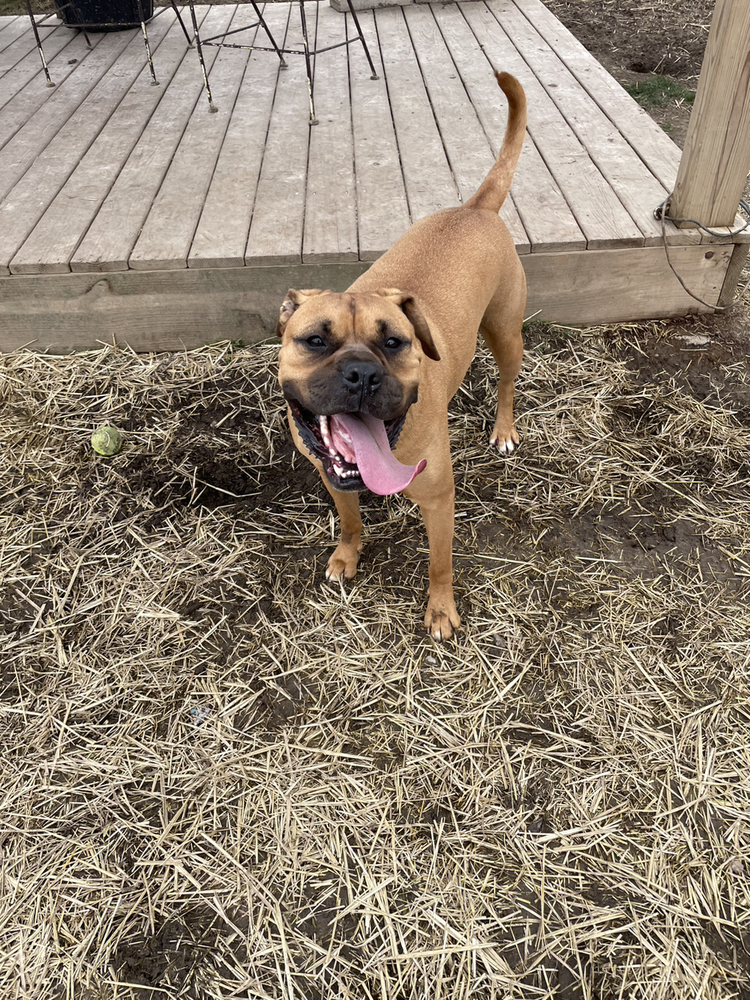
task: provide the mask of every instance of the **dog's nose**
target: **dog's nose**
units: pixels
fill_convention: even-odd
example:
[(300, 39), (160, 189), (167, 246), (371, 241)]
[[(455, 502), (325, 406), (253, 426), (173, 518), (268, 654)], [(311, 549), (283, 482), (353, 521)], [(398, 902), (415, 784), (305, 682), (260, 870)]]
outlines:
[(343, 365), (341, 371), (344, 382), (351, 392), (356, 392), (364, 396), (375, 393), (382, 383), (383, 375), (381, 367), (377, 364), (369, 361), (352, 359)]

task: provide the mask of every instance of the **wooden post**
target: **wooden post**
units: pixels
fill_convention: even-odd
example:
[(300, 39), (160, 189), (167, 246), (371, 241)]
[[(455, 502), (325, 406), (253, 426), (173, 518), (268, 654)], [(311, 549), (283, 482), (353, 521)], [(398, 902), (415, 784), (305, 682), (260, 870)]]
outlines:
[(715, 8), (693, 109), (669, 213), (672, 218), (691, 218), (708, 227), (733, 227), (738, 206), (750, 167), (750, 3), (746, 0), (716, 0)]

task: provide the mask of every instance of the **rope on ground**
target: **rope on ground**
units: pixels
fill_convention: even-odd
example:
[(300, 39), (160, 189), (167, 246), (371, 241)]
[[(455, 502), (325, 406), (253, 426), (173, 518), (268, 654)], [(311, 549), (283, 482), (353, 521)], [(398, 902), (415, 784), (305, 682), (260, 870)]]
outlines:
[[(681, 223), (688, 223), (692, 226), (718, 239), (730, 239), (747, 230), (750, 226), (750, 206), (744, 200), (740, 200), (739, 207), (746, 217), (744, 225), (734, 230), (721, 232), (708, 228), (696, 220), (685, 218), (671, 217), (668, 213), (673, 193), (672, 191), (668, 196), (654, 211), (654, 217), (661, 222), (661, 228), (667, 262), (673, 273), (685, 291), (698, 302), (716, 311), (725, 311), (730, 307), (715, 305), (707, 302), (691, 291), (677, 271), (670, 257), (666, 233), (666, 222)], [(750, 278), (740, 292), (734, 298), (731, 305), (738, 301), (744, 294), (750, 284)]]

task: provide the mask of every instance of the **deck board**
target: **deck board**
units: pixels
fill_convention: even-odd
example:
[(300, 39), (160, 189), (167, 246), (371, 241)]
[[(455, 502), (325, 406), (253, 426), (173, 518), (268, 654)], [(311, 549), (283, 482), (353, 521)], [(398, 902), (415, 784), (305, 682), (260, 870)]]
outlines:
[(360, 24), (379, 77), (374, 81), (362, 47), (358, 45), (350, 46), (349, 56), (354, 158), (356, 177), (356, 198), (360, 260), (374, 260), (404, 233), (409, 225), (409, 211), (395, 128), (389, 105), (383, 67), (379, 51), (373, 12), (364, 10), (359, 16)]
[(517, 76), (526, 90), (529, 109), (528, 131), (571, 208), (587, 240), (590, 249), (643, 245), (643, 237), (618, 197), (592, 160), (585, 146), (574, 133), (490, 9), (484, 2), (470, 2), (462, 5), (462, 9), (477, 38), (484, 39), (484, 47), (493, 51), (497, 65)]
[(402, 7), (387, 7), (376, 10), (375, 15), (379, 43), (388, 89), (388, 97), (397, 135), (411, 220), (413, 222), (443, 208), (457, 207), (460, 203), (459, 195), (424, 82), (418, 61), (410, 39)]
[[(69, 126), (79, 107), (104, 77), (108, 69), (113, 67), (118, 56), (131, 40), (121, 35), (113, 45), (101, 46), (102, 37), (96, 39), (93, 48), (75, 68), (75, 72), (54, 88), (48, 88), (49, 97), (39, 109), (28, 114), (27, 118), (0, 150), (0, 211), (4, 206), (4, 200), (15, 184), (22, 179), (30, 166), (43, 152), (59, 131)], [(35, 79), (44, 78), (39, 65)]]
[[(120, 37), (113, 46), (98, 45), (82, 66), (93, 65), (85, 88), (72, 88), (71, 103), (76, 105), (72, 114), (49, 142), (48, 135), (26, 134), (26, 128), (22, 129), (0, 154), (1, 159), (7, 152), (19, 154), (11, 171), (0, 170), (3, 185), (12, 175), (20, 176), (10, 195), (0, 206), (0, 269), (7, 271), (11, 260), (54, 199), (61, 187), (95, 139), (120, 101), (123, 93), (143, 70), (142, 39)], [(61, 111), (52, 97), (38, 114), (52, 108)], [(157, 23), (154, 32), (156, 36), (164, 27)], [(77, 79), (73, 74), (65, 83), (71, 83)], [(50, 132), (59, 123), (50, 123)]]
[[(452, 120), (458, 127), (440, 130), (441, 137), (459, 193), (461, 203), (468, 201), (479, 187), (490, 169), (496, 157), (461, 79), (458, 69), (437, 25), (433, 12), (428, 6), (420, 5), (403, 9), (412, 42), (437, 122)], [(519, 253), (526, 253), (530, 250), (527, 234), (511, 198), (507, 200), (500, 213), (513, 238)]]
[[(149, 70), (145, 66), (104, 127), (81, 159), (32, 232), (11, 261), (11, 273), (63, 273), (70, 270), (70, 260), (82, 233), (90, 227), (120, 170), (132, 151), (160, 98), (159, 88), (151, 86)], [(166, 86), (184, 57), (184, 35), (169, 10), (159, 21), (159, 32), (154, 32), (150, 40), (153, 56), (158, 60), (160, 85)]]
[[(244, 267), (245, 252), (269, 123), (277, 84), (277, 75), (268, 70), (269, 53), (260, 51), (251, 53), (192, 243), (188, 261), (188, 267)], [(275, 39), (283, 39), (290, 11), (283, 5), (274, 5), (266, 8), (265, 19)]]
[[(646, 207), (656, 208), (666, 197), (668, 192), (652, 173), (627, 140), (581, 86), (565, 65), (549, 47), (511, 0), (490, 0), (490, 9), (502, 24), (511, 40), (572, 130), (609, 186), (614, 191), (642, 234), (646, 245), (658, 245), (661, 241), (661, 226)], [(689, 233), (684, 233), (683, 242), (692, 242)], [(675, 234), (675, 240), (680, 234), (679, 229)]]
[(29, 52), (8, 71), (2, 74), (3, 92), (0, 96), (0, 149), (29, 121), (39, 108), (55, 94), (60, 86), (75, 72), (81, 60), (89, 54), (82, 35), (58, 31), (45, 43), (44, 50), (54, 85), (49, 87), (42, 72), (37, 51)]
[[(250, 51), (220, 48), (212, 66), (210, 78), (216, 113), (192, 114), (131, 254), (130, 267), (140, 270), (172, 269), (186, 266), (192, 241), (226, 133)], [(252, 23), (254, 12), (251, 6), (223, 6), (208, 12), (206, 32), (241, 29)]]
[(325, 262), (356, 260), (358, 256), (354, 161), (352, 134), (347, 51), (341, 43), (346, 41), (346, 20), (329, 6), (321, 4), (318, 15), (315, 46), (322, 49), (334, 45), (340, 46), (318, 57), (315, 69), (316, 116), (319, 124), (311, 128), (306, 192), (302, 258), (304, 262)]
[[(185, 50), (179, 67), (169, 82), (162, 85), (164, 95), (153, 113), (71, 259), (71, 270), (80, 272), (127, 270), (131, 254), (164, 177), (183, 136), (187, 124), (202, 96), (201, 91), (192, 85), (196, 67), (188, 56), (192, 55)], [(219, 50), (209, 49), (206, 54), (207, 65), (211, 66)]]
[[(301, 263), (309, 135), (309, 107), (304, 62), (302, 56), (287, 56), (288, 69), (278, 70), (278, 60), (269, 53), (267, 59), (273, 58), (278, 80), (245, 254), (245, 263), (259, 266), (279, 264)], [(298, 18), (290, 16), (284, 43), (286, 48), (302, 48), (302, 36)], [(308, 4), (308, 31), (314, 35), (316, 20)]]
[[(19, 18), (19, 29), (11, 34), (9, 29), (8, 40), (4, 42), (2, 33), (0, 36), (0, 73), (3, 77), (3, 88), (0, 97), (0, 108), (10, 100), (39, 72), (41, 65), (38, 53), (34, 50), (30, 51), (28, 40), (25, 36), (30, 29), (28, 20)], [(73, 33), (65, 35), (55, 30), (45, 45), (45, 56), (49, 64), (57, 53), (74, 39)], [(20, 30), (25, 27), (26, 31)]]
[[(519, 212), (530, 241), (532, 252), (549, 252), (586, 249), (586, 240), (572, 212), (532, 139), (527, 133), (511, 191), (511, 200)], [(494, 157), (500, 150), (507, 114), (507, 101), (499, 89), (491, 72), (492, 62), (485, 50), (477, 57), (478, 42), (459, 5), (447, 4), (434, 7), (437, 23), (449, 47), (475, 112), (484, 129)]]
[[(70, 289), (98, 289), (95, 309), (109, 309), (103, 290), (128, 284), (97, 284), (96, 274), (139, 274), (138, 296), (159, 273), (177, 289), (225, 287), (219, 276), (255, 268), (278, 269), (268, 287), (284, 286), (283, 268), (298, 280), (306, 267), (344, 276), (381, 255), (414, 221), (437, 210), (459, 205), (473, 195), (501, 146), (508, 106), (492, 75), (492, 68), (512, 71), (527, 89), (529, 128), (510, 195), (501, 211), (530, 277), (560, 275), (556, 286), (545, 289), (544, 308), (560, 293), (566, 318), (575, 309), (565, 268), (586, 274), (573, 260), (596, 251), (600, 275), (610, 262), (631, 262), (630, 254), (660, 247), (664, 237), (652, 211), (674, 185), (680, 154), (676, 146), (539, 0), (469, 0), (362, 11), (360, 19), (380, 78), (373, 80), (361, 45), (340, 46), (318, 55), (315, 94), (319, 124), (310, 128), (304, 58), (290, 53), (286, 70), (272, 51), (205, 48), (217, 114), (209, 113), (196, 53), (189, 46), (170, 9), (151, 21), (149, 33), (159, 85), (151, 86), (139, 30), (92, 34), (90, 49), (81, 35), (51, 19), (40, 31), (55, 87), (47, 87), (27, 17), (0, 17), (0, 315), (26, 278), (49, 276), (38, 288), (65, 289), (53, 280), (71, 279)], [(666, 240), (689, 251), (681, 257), (709, 296), (714, 293), (727, 254), (706, 258), (700, 246), (721, 241), (667, 225)], [(310, 37), (322, 48), (350, 39), (354, 24), (324, 2), (306, 1)], [(302, 49), (297, 4), (268, 3), (263, 11), (276, 39), (288, 48)], [(204, 37), (253, 20), (247, 5), (197, 7)], [(657, 282), (667, 283), (664, 303), (690, 302), (666, 268), (656, 274), (644, 302), (659, 302)], [(621, 303), (607, 303), (607, 316), (632, 308), (639, 291), (618, 263)], [(253, 281), (260, 316), (271, 308)], [(196, 272), (179, 283), (169, 276), (181, 271)], [(73, 307), (64, 293), (61, 316)], [(251, 42), (257, 26), (241, 39)], [(41, 316), (43, 305), (26, 311)]]
[(565, 64), (567, 68), (638, 153), (640, 157), (667, 190), (672, 191), (681, 155), (680, 150), (653, 119), (638, 105), (606, 70), (540, 0), (514, 0), (515, 4), (550, 48)]
[[(9, 57), (6, 53), (8, 48), (28, 32), (32, 31), (27, 17), (4, 17), (0, 26), (0, 56), (1, 54), (0, 66), (4, 72), (14, 65), (19, 56), (12, 52)], [(22, 50), (24, 54), (29, 51), (27, 44)]]

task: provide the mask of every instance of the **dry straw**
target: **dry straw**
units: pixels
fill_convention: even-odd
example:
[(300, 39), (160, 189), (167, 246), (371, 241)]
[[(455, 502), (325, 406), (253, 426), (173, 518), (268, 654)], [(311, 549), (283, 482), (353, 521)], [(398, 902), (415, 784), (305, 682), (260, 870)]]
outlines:
[[(428, 555), (419, 518), (404, 499), (364, 498), (367, 537), (360, 577), (345, 589), (320, 582), (334, 536), (329, 503), (306, 462), (292, 453), (274, 373), (274, 346), (237, 350), (226, 344), (179, 355), (143, 357), (112, 348), (60, 359), (21, 352), (0, 360), (0, 741), (0, 996), (14, 1000), (204, 998), (428, 1000), (575, 999), (723, 1000), (750, 996), (750, 702), (749, 379), (743, 357), (678, 347), (668, 326), (577, 333), (534, 327), (517, 394), (522, 450), (505, 462), (484, 447), (491, 424), (492, 364), (482, 353), (450, 411), (457, 484), (456, 588), (465, 626), (454, 643), (438, 648), (420, 634)], [(108, 460), (92, 453), (90, 432), (105, 421), (125, 431), (125, 449)]]

